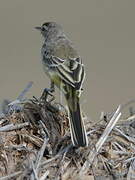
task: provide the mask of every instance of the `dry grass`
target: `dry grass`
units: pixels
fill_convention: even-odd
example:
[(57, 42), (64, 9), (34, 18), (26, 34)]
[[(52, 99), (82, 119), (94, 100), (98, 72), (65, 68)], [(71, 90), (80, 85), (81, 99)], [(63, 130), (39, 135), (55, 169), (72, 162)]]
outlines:
[(100, 121), (95, 123), (91, 122), (86, 122), (87, 131), (89, 142), (89, 146), (85, 148), (77, 148), (72, 146), (70, 135), (67, 112), (62, 105), (53, 102), (49, 103), (40, 99), (33, 98), (32, 100), (26, 100), (21, 102), (21, 104), (11, 103), (12, 108), (15, 104), (17, 108), (10, 109), (0, 117), (0, 180), (14, 179), (17, 180), (71, 180), (92, 180), (96, 179), (98, 180), (125, 179), (130, 180), (135, 179), (135, 116), (133, 112), (129, 118), (120, 119), (121, 113), (123, 107), (118, 106), (117, 110), (110, 114), (105, 115)]

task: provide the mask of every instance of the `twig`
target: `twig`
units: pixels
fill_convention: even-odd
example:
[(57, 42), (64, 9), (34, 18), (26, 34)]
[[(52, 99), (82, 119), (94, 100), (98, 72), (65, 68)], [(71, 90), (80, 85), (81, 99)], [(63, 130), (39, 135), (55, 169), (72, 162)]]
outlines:
[(119, 148), (122, 152), (126, 152), (126, 149), (120, 145), (121, 144), (117, 142), (113, 142), (112, 144), (118, 152)]
[(34, 82), (29, 82), (22, 92), (20, 94), (16, 99), (16, 100), (13, 101), (8, 104), (8, 113), (11, 113), (13, 111), (20, 110), (23, 108), (18, 104), (21, 104), (22, 100), (23, 102), (24, 97), (31, 87), (32, 87), (33, 83)]
[(131, 162), (127, 176), (127, 180), (135, 179), (135, 160), (132, 161), (134, 162)]
[(33, 83), (31, 80), (24, 89), (17, 98), (17, 100), (18, 100), (22, 101), (24, 97), (31, 87), (32, 87)]
[(31, 178), (29, 179), (34, 180), (39, 180), (36, 170), (34, 166), (33, 161), (32, 162), (32, 171)]
[(95, 157), (99, 151), (106, 140), (109, 134), (119, 119), (121, 115), (120, 109), (121, 107), (119, 106), (113, 116), (105, 129), (98, 142), (97, 142), (95, 147), (97, 148), (93, 148), (93, 149), (88, 156), (88, 160), (86, 160), (83, 166), (80, 171), (80, 175), (84, 173), (86, 173), (93, 161)]
[(133, 159), (135, 162), (135, 156), (130, 158), (129, 158), (124, 161), (124, 163), (128, 163), (132, 161)]
[(47, 160), (44, 162), (40, 163), (40, 167), (45, 165), (55, 160), (60, 157), (63, 153), (70, 151), (69, 150), (72, 146), (72, 144), (69, 145), (65, 148), (62, 150), (52, 158), (48, 160)]
[(135, 143), (135, 138), (129, 136), (123, 133), (120, 129), (116, 127), (115, 130), (118, 132), (129, 141)]
[(41, 160), (42, 158), (47, 144), (49, 139), (47, 138), (48, 139), (44, 139), (44, 142), (37, 156), (36, 162), (35, 165), (35, 169), (37, 174), (38, 174), (39, 164), (40, 166)]
[(17, 172), (16, 172), (7, 176), (1, 177), (0, 180), (11, 180), (11, 178), (13, 178), (23, 173), (21, 172), (23, 171), (19, 171)]
[(0, 119), (0, 125), (1, 125), (7, 121), (7, 119)]
[(59, 168), (56, 174), (56, 177), (58, 177), (63, 174), (63, 166), (66, 155), (68, 151), (68, 148), (64, 153), (59, 163), (60, 163)]
[(24, 122), (26, 123), (23, 123), (15, 125), (11, 124), (4, 126), (0, 128), (0, 132), (6, 132), (16, 130), (23, 128), (27, 126), (29, 126), (29, 122)]
[(32, 152), (32, 150), (24, 145), (25, 144), (15, 145), (12, 144), (8, 146), (4, 146), (4, 150), (8, 150), (12, 151), (16, 150), (20, 151), (23, 150), (27, 152)]
[(45, 180), (49, 174), (49, 170), (48, 170), (42, 175), (44, 176), (40, 176), (42, 177), (38, 180)]

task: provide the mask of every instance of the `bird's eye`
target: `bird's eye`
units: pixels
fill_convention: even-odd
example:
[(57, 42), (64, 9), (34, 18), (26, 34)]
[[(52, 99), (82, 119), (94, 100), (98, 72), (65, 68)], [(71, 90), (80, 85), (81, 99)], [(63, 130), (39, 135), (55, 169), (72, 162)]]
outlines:
[(46, 28), (42, 27), (42, 31), (45, 31), (45, 29)]

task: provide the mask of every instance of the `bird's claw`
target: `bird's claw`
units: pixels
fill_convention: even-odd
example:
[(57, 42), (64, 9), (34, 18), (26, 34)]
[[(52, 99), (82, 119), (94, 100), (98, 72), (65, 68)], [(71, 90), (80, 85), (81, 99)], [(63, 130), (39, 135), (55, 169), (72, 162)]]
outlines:
[[(52, 95), (53, 90), (48, 88), (45, 88), (41, 96), (40, 100), (44, 102), (52, 102), (55, 98), (53, 94)], [(48, 98), (50, 95), (51, 98), (50, 99)]]

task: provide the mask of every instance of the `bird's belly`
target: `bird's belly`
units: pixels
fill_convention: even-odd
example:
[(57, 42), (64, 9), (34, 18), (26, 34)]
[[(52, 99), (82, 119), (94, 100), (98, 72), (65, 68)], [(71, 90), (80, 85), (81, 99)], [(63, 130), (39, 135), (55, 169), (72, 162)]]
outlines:
[(44, 67), (43, 67), (46, 74), (51, 80), (53, 83), (54, 81), (55, 86), (56, 86), (61, 90), (64, 92), (63, 86), (64, 86), (62, 79), (60, 78), (55, 70), (51, 70), (50, 68)]
[(65, 94), (66, 93), (65, 90), (65, 85), (63, 81), (58, 74), (58, 72), (54, 69), (56, 68), (51, 68), (45, 63), (44, 62), (45, 61), (42, 61), (43, 63), (43, 68), (46, 75), (50, 78), (53, 83), (54, 81), (55, 86), (56, 86)]
[(50, 70), (49, 72), (48, 70), (48, 74), (50, 78), (59, 89), (60, 87), (61, 79), (60, 78), (55, 71)]

